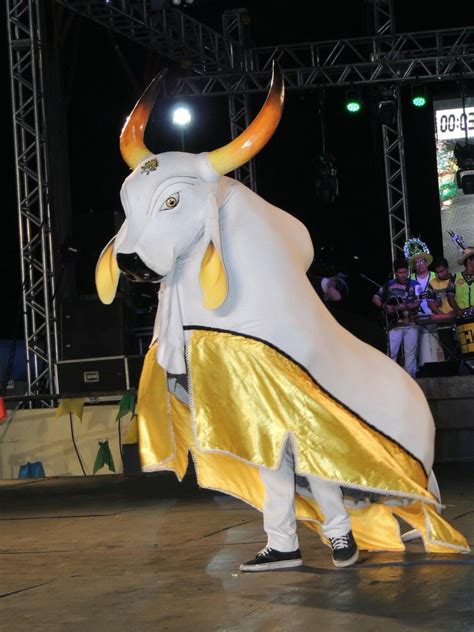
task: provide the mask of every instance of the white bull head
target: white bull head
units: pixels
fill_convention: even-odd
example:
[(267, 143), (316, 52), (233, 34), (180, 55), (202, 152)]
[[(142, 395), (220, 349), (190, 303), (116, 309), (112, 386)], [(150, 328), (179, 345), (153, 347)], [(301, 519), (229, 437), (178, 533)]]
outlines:
[(206, 309), (216, 309), (222, 305), (228, 293), (227, 280), (221, 252), (219, 228), (219, 211), (216, 195), (218, 182), (221, 176), (248, 162), (270, 139), (280, 120), (284, 96), (284, 90), (281, 74), (274, 69), (269, 93), (261, 111), (245, 131), (228, 144), (209, 153), (195, 154), (172, 152), (154, 155), (145, 147), (143, 139), (146, 126), (163, 72), (154, 79), (134, 108), (122, 131), (120, 145), (122, 156), (133, 171), (124, 182), (121, 193), (126, 219), (120, 230), (101, 254), (96, 271), (96, 284), (100, 300), (108, 305), (113, 301), (121, 271), (133, 281), (159, 281), (172, 273), (177, 261), (194, 247), (202, 248), (202, 260), (199, 277)]

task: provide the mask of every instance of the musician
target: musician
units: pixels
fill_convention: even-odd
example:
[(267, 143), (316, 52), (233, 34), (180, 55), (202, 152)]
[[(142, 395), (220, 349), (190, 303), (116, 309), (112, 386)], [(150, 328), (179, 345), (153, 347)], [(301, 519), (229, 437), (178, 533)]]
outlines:
[(443, 257), (438, 257), (433, 263), (432, 267), (437, 277), (430, 281), (429, 287), (431, 294), (428, 298), (428, 304), (434, 315), (433, 318), (436, 322), (439, 341), (442, 346), (445, 360), (455, 358), (458, 352), (457, 341), (454, 331), (454, 329), (448, 325), (454, 320), (455, 314), (453, 309), (448, 300), (448, 289), (450, 285), (454, 285), (455, 275), (450, 272), (448, 261)]
[(432, 279), (429, 284), (429, 288), (432, 293), (428, 298), (428, 305), (431, 311), (435, 314), (439, 314), (454, 315), (454, 311), (448, 300), (447, 290), (449, 285), (454, 283), (454, 279), (455, 275), (450, 273), (448, 261), (443, 257), (438, 257), (433, 263), (433, 267), (436, 277)]
[[(413, 271), (410, 278), (418, 282), (418, 294), (421, 298), (418, 311), (418, 315), (424, 317), (431, 316), (433, 313), (429, 306), (430, 284), (436, 277), (435, 273), (430, 271), (428, 267), (433, 262), (433, 258), (427, 248), (423, 251), (419, 251), (408, 259), (408, 262)], [(445, 357), (437, 335), (437, 326), (433, 323), (425, 323), (420, 325), (419, 329), (418, 348), (418, 368), (422, 367), (425, 363), (444, 361)]]
[(450, 284), (448, 286), (447, 291), (448, 301), (455, 313), (456, 317), (461, 317), (465, 315), (467, 311), (474, 307), (474, 247), (466, 247), (458, 261), (458, 265), (464, 265), (464, 270), (456, 273)]
[(417, 355), (418, 329), (413, 320), (421, 301), (417, 297), (417, 282), (409, 278), (408, 262), (404, 259), (399, 259), (394, 262), (393, 269), (395, 278), (388, 281), (372, 298), (372, 303), (377, 307), (384, 310), (386, 317), (390, 357), (396, 361), (403, 340), (404, 358), (404, 369), (414, 378), (417, 370)]

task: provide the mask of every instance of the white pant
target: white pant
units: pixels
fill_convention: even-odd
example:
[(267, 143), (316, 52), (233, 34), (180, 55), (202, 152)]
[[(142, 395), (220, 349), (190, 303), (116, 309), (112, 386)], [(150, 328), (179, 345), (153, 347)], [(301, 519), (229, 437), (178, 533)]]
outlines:
[[(260, 468), (260, 475), (265, 488), (265, 493), (263, 511), (264, 528), (268, 539), (267, 545), (272, 548), (284, 552), (293, 551), (299, 548), (294, 506), (295, 490), (295, 483), (293, 453), (290, 442), (288, 441), (282, 457), (281, 465), (276, 471), (265, 468)], [(307, 476), (311, 491), (325, 517), (325, 521), (322, 526), (324, 535), (329, 538), (343, 536), (351, 530), (349, 514), (344, 506), (341, 489), (336, 483), (328, 482), (315, 477)]]
[(416, 326), (407, 326), (403, 327), (395, 327), (389, 331), (390, 351), (391, 358), (396, 362), (402, 340), (404, 345), (404, 368), (412, 377), (416, 377), (417, 367), (417, 352), (418, 330)]

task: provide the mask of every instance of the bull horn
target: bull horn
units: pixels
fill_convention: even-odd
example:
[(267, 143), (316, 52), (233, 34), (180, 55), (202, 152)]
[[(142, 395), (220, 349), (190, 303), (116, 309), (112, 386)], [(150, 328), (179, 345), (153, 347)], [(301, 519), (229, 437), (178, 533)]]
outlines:
[(122, 130), (120, 137), (120, 150), (123, 158), (132, 170), (142, 161), (153, 153), (144, 145), (144, 132), (162, 80), (168, 69), (164, 69), (155, 76), (138, 101), (128, 118)]
[(278, 66), (274, 62), (272, 72), (272, 80), (266, 100), (259, 113), (249, 126), (240, 135), (224, 146), (209, 153), (209, 161), (216, 172), (221, 175), (228, 173), (248, 162), (259, 152), (270, 139), (277, 127), (281, 117), (284, 98), (284, 86), (282, 76)]

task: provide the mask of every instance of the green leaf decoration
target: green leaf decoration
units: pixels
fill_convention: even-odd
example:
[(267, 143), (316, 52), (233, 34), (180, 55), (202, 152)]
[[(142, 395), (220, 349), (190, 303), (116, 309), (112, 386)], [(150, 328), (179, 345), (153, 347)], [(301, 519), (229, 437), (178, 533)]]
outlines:
[(403, 248), (405, 257), (408, 259), (418, 254), (425, 253), (429, 254), (429, 249), (425, 242), (422, 241), (418, 238), (411, 238), (406, 241)]
[(136, 398), (135, 394), (131, 393), (125, 393), (121, 399), (119, 403), (119, 410), (116, 417), (116, 421), (118, 421), (129, 413), (133, 415), (135, 414)]
[(107, 465), (110, 471), (116, 472), (112, 454), (109, 445), (108, 440), (103, 441), (99, 441), (99, 447), (95, 461), (93, 470), (93, 474), (94, 474), (103, 467)]

